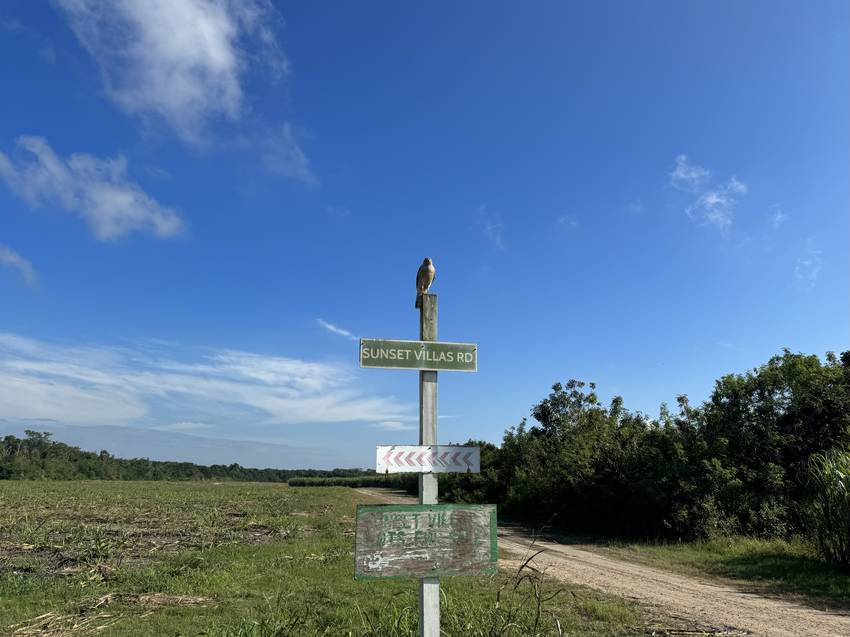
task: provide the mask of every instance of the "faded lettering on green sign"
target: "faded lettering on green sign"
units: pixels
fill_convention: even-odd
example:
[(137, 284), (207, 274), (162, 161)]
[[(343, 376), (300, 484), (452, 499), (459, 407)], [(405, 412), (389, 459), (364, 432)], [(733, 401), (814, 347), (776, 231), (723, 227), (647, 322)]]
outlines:
[(459, 343), (373, 339), (360, 339), (360, 367), (416, 369), (420, 370), (477, 371), (477, 345), (469, 343)]
[(497, 565), (495, 505), (384, 505), (380, 506), (359, 506), (357, 512), (355, 572), (358, 579), (487, 574), (494, 573)]

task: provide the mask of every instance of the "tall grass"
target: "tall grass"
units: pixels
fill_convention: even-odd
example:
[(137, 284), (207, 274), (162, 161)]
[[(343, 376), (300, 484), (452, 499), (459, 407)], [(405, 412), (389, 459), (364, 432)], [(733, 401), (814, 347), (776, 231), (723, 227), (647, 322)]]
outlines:
[[(471, 597), (455, 587), (441, 587), (441, 634), (469, 637), (563, 637), (567, 635), (591, 634), (595, 637), (635, 634), (641, 621), (639, 610), (632, 605), (595, 597), (594, 593), (560, 587), (554, 579), (547, 575), (545, 567), (539, 568), (532, 561), (543, 551), (538, 551), (523, 559), (513, 574), (502, 573), (492, 579), (498, 586), (493, 597)], [(268, 613), (259, 618), (247, 619), (238, 624), (217, 627), (208, 633), (212, 637), (281, 637), (287, 635), (323, 636), (330, 635), (356, 635), (360, 637), (412, 637), (418, 634), (418, 608), (409, 597), (399, 596), (378, 607), (365, 608), (355, 602), (347, 615), (332, 621), (322, 617), (318, 605), (303, 604), (303, 599), (294, 600), (291, 596), (281, 596), (273, 601), (268, 599)]]
[(850, 567), (850, 451), (835, 450), (813, 455), (809, 462), (810, 477), (815, 489), (815, 500), (813, 506), (813, 519), (815, 530), (815, 538), (821, 555), (826, 559), (846, 567)]

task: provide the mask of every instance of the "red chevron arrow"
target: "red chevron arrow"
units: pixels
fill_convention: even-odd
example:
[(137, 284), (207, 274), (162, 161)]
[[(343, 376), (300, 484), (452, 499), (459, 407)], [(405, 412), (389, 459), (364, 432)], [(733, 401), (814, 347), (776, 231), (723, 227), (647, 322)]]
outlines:
[(405, 458), (406, 463), (410, 466), (415, 466), (413, 461), (412, 463), (412, 459), (415, 455), (415, 452), (409, 452)]
[(452, 459), (452, 464), (456, 464), (455, 465), (459, 464), (458, 459), (461, 454), (461, 452), (455, 452)]
[(417, 456), (416, 461), (421, 467), (423, 464), (423, 459), (426, 454), (426, 452), (422, 452)]
[(402, 462), (402, 457), (404, 454), (403, 450), (402, 452), (398, 452), (395, 454), (394, 461), (397, 466), (401, 466)]
[(440, 455), (439, 462), (445, 466), (447, 465), (446, 458), (452, 452), (445, 452)]
[(472, 452), (467, 452), (463, 457), (463, 459), (468, 468), (472, 466), (469, 460), (472, 455)]
[(436, 457), (436, 452), (432, 451), (430, 451), (427, 456), (427, 461), (428, 465), (433, 467)]
[(387, 465), (391, 464), (391, 462), (392, 450), (390, 449), (385, 455), (383, 458), (385, 465)]

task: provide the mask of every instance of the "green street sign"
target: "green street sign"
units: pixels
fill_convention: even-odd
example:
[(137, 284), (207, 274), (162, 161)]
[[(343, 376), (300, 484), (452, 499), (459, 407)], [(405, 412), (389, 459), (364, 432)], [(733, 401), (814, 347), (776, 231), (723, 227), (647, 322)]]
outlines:
[(360, 367), (447, 371), (477, 372), (477, 345), (469, 343), (450, 343), (446, 342), (369, 339), (360, 339)]
[(391, 578), (413, 578), (461, 575), (490, 575), (498, 571), (497, 518), (496, 505), (444, 504), (425, 505), (358, 505), (356, 515), (355, 560), (355, 579), (365, 581)]

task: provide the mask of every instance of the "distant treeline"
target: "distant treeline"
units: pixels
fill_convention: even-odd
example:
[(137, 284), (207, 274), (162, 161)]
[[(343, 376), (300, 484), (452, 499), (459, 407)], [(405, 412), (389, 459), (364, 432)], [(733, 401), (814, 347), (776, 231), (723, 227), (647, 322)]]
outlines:
[(0, 446), (0, 479), (50, 479), (63, 480), (86, 479), (121, 480), (222, 480), (268, 482), (288, 482), (292, 477), (334, 478), (368, 476), (374, 477), (374, 472), (361, 469), (341, 469), (327, 470), (305, 469), (262, 469), (242, 467), (238, 464), (205, 466), (187, 462), (155, 461), (144, 458), (124, 459), (114, 457), (106, 451), (95, 453), (52, 440), (50, 433), (27, 430), (23, 439), (10, 435), (4, 437)]
[(369, 475), (342, 477), (298, 477), (288, 479), (289, 486), (298, 487), (305, 487), (320, 486), (324, 487), (337, 486), (343, 486), (356, 488), (371, 487), (379, 487), (405, 490), (413, 493), (417, 492), (418, 476), (414, 474), (377, 474), (372, 471)]
[(536, 523), (576, 530), (645, 537), (691, 538), (736, 533), (763, 536), (786, 536), (802, 533), (815, 537), (826, 557), (850, 565), (850, 352), (826, 355), (825, 363), (816, 356), (785, 352), (749, 373), (727, 375), (716, 381), (711, 397), (700, 406), (691, 405), (686, 395), (679, 395), (675, 413), (662, 404), (658, 419), (625, 409), (622, 397), (615, 397), (608, 406), (600, 404), (595, 385), (574, 380), (553, 386), (551, 393), (532, 409), (533, 425), (524, 420), (505, 433), (501, 447), (470, 440), (481, 447), (482, 473), (440, 476), (440, 498), (457, 501), (499, 503), (500, 513)]

